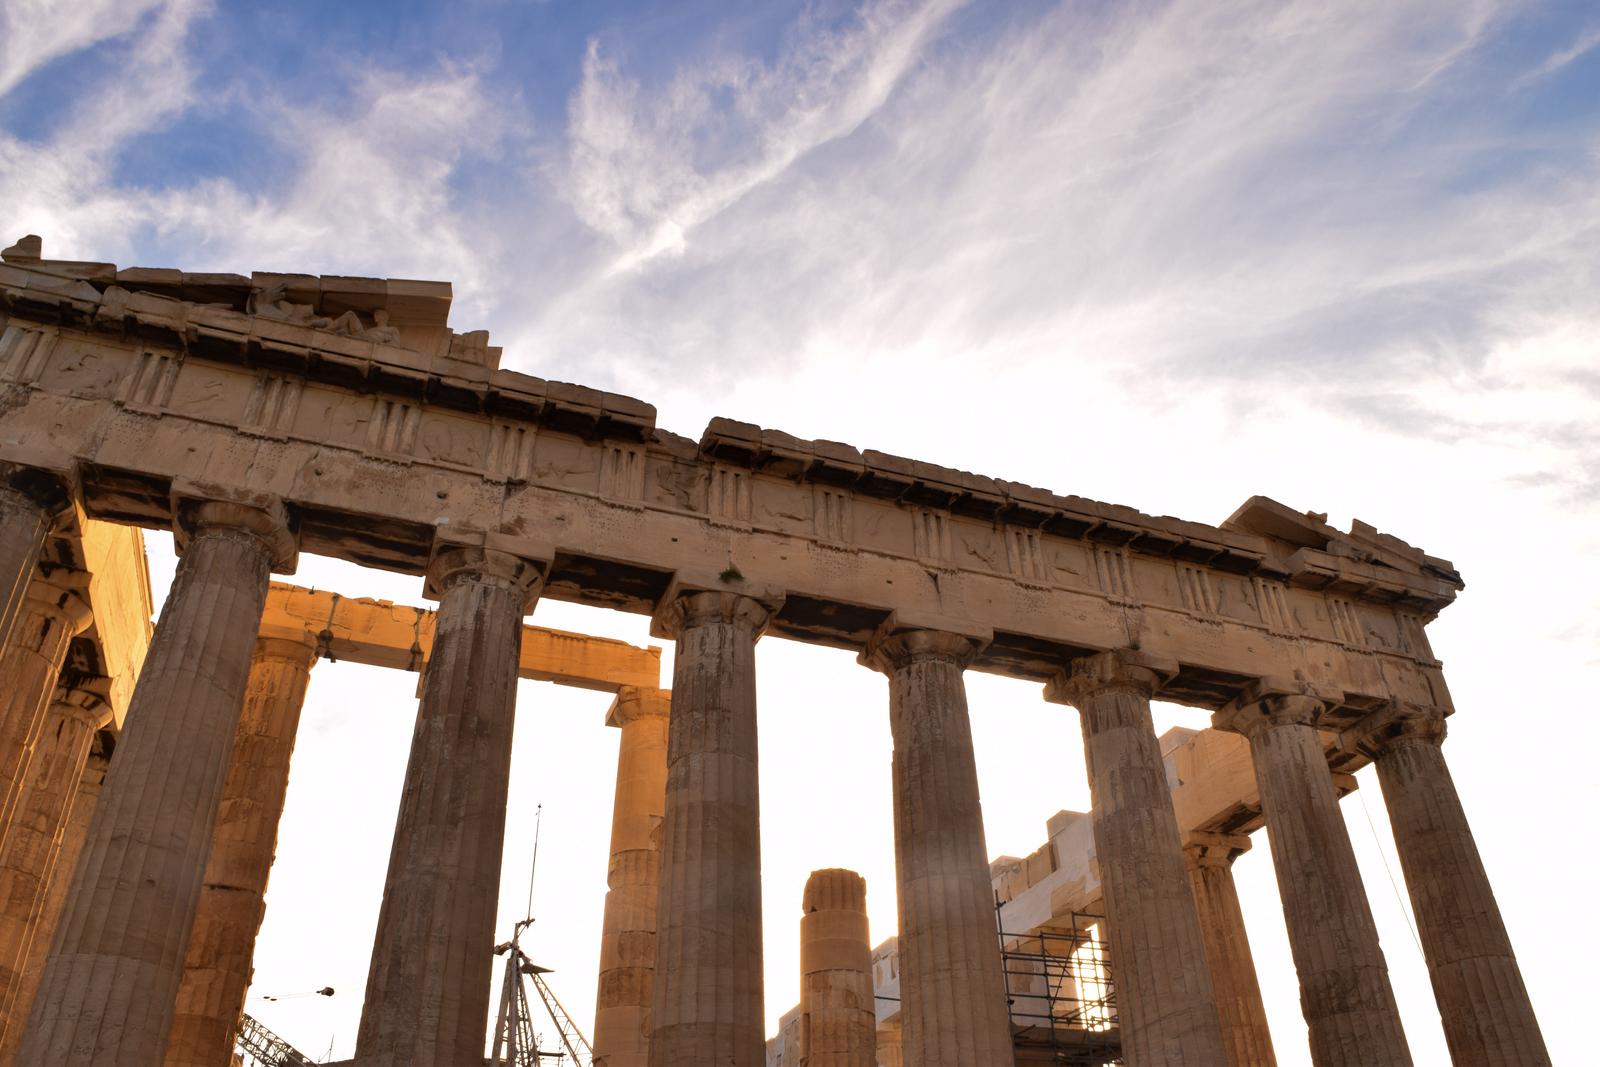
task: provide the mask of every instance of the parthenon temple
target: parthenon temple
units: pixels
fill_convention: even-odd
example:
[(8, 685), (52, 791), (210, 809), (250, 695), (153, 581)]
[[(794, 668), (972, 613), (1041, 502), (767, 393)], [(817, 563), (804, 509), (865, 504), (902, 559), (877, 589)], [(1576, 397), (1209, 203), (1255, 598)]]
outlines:
[[(1538, 1022), (1442, 751), (1452, 700), (1425, 628), (1464, 586), (1453, 565), (1358, 520), (1348, 531), (1260, 496), (1217, 525), (1185, 521), (718, 418), (694, 441), (659, 428), (648, 403), (504, 369), (486, 333), (451, 330), (449, 283), (280, 274), (206, 274), (49, 259), (31, 236), (4, 250), (0, 286), (0, 1064), (220, 1067), (233, 1055), (308, 675), (323, 658), (420, 672), (419, 698), (353, 1059), (358, 1067), (460, 1067), (485, 1063), (517, 678), (535, 678), (616, 694), (607, 721), (621, 732), (593, 1045), (595, 1067), (994, 1067), (1025, 1063), (1258, 1065), (1276, 1062), (1230, 866), (1262, 828), (1276, 873), (1314, 1064), (1370, 1067), (1413, 1062), (1338, 799), (1374, 763), (1450, 1053), (1456, 1065), (1548, 1064)], [(765, 914), (800, 939), (801, 999), (769, 1044), (764, 1011), (755, 645), (765, 635), (848, 650), (887, 680), (897, 885), (869, 885), (849, 870), (819, 870), (805, 887), (803, 915)], [(1079, 714), (1091, 810), (1055, 814), (1037, 853), (990, 860), (963, 675), (971, 670), (1024, 679)], [(658, 650), (525, 624), (541, 597), (648, 615), (653, 636), (676, 643), (669, 688)], [(414, 576), (422, 608), (287, 585), (302, 552)], [(154, 623), (141, 528), (172, 531), (177, 574)], [(1153, 699), (1208, 710), (1211, 728), (1155, 733)], [(868, 892), (898, 900), (897, 934), (872, 946), (863, 909)]]

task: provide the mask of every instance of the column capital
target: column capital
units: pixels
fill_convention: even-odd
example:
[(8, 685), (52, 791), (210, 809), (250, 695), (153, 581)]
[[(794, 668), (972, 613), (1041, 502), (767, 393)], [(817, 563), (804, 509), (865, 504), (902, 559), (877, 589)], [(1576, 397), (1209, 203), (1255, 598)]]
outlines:
[(51, 516), (53, 525), (58, 523), (72, 511), (76, 471), (47, 469), (16, 462), (0, 462), (0, 495), (10, 496)]
[(52, 694), (51, 707), (56, 714), (83, 722), (91, 731), (100, 729), (109, 724), (113, 716), (113, 709), (109, 701), (111, 679), (98, 676), (84, 676), (75, 679), (68, 685), (59, 685)]
[(1392, 700), (1341, 733), (1341, 746), (1354, 749), (1373, 759), (1377, 759), (1393, 745), (1406, 742), (1422, 743), (1437, 746), (1442, 744), (1447, 732), (1446, 716), (1447, 710), (1441, 707), (1396, 700)]
[(778, 606), (740, 593), (686, 589), (669, 594), (658, 608), (652, 620), (651, 634), (675, 640), (684, 627), (714, 623), (733, 624), (748, 628), (753, 639), (762, 636)]
[(522, 615), (528, 614), (542, 591), (546, 564), (524, 558), (515, 554), (485, 545), (437, 543), (425, 574), (425, 597), (440, 599), (448, 588), (462, 580), (503, 588), (521, 596)]
[(831, 868), (811, 871), (803, 891), (802, 909), (804, 914), (822, 910), (849, 910), (865, 912), (866, 880), (857, 872), (841, 868)]
[(288, 511), (279, 498), (260, 493), (246, 498), (227, 499), (225, 494), (209, 495), (198, 487), (175, 488), (173, 507), (173, 527), (176, 551), (181, 556), (195, 537), (214, 532), (225, 531), (243, 533), (257, 540), (268, 556), (272, 570), (277, 573), (293, 573), (298, 557), (298, 536)]
[(916, 629), (886, 634), (882, 632), (873, 636), (857, 660), (862, 664), (889, 675), (914, 663), (935, 660), (949, 661), (964, 670), (971, 665), (983, 647), (983, 643), (973, 637), (946, 631), (926, 629)]
[(318, 653), (317, 637), (307, 632), (295, 637), (269, 636), (258, 636), (253, 649), (253, 660), (282, 660), (297, 664), (303, 664), (308, 671), (314, 664)]
[(1190, 868), (1213, 867), (1230, 868), (1237, 857), (1250, 850), (1251, 843), (1247, 835), (1192, 831), (1185, 836), (1184, 847), (1185, 861)]
[(1083, 702), (1104, 692), (1120, 689), (1132, 689), (1148, 700), (1179, 671), (1176, 661), (1155, 657), (1134, 649), (1118, 649), (1099, 653), (1074, 660), (1045, 685), (1046, 701), (1082, 708)]
[(1232, 731), (1248, 737), (1266, 725), (1297, 725), (1316, 726), (1326, 712), (1343, 701), (1344, 693), (1300, 679), (1281, 677), (1264, 677), (1248, 683), (1235, 698), (1213, 714), (1212, 723), (1214, 728)]
[(62, 567), (40, 566), (36, 570), (34, 579), (29, 583), (26, 599), (31, 609), (59, 617), (63, 626), (72, 637), (87, 631), (93, 621), (93, 613), (87, 598), (89, 572)]
[(670, 690), (624, 686), (619, 689), (607, 713), (605, 726), (620, 727), (637, 720), (652, 717), (667, 718), (670, 713)]

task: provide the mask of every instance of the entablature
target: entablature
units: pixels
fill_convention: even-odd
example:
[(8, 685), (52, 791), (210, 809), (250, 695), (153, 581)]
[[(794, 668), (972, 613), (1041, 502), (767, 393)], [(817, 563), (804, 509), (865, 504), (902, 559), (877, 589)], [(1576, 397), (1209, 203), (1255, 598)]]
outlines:
[(729, 588), (773, 604), (772, 633), (858, 651), (880, 630), (932, 627), (985, 637), (977, 669), (1044, 681), (1074, 657), (1131, 645), (1177, 664), (1163, 697), (1214, 709), (1262, 674), (1300, 675), (1348, 695), (1330, 721), (1358, 719), (1391, 698), (1448, 707), (1448, 696), (1422, 627), (1462, 586), (1452, 567), (1358, 523), (1348, 535), (1258, 497), (1220, 527), (1163, 517), (825, 441), (809, 441), (717, 418), (698, 442), (655, 429), (653, 408), (632, 399), (471, 365), (257, 315), (109, 288), (7, 262), (0, 276), (0, 378), (11, 398), (0, 427), (0, 460), (71, 472), (89, 513), (120, 522), (164, 527), (181, 486), (203, 483), (277, 495), (296, 517), (303, 550), (420, 574), (441, 530), (485, 531), (549, 564), (544, 596), (653, 614), (670, 591)]

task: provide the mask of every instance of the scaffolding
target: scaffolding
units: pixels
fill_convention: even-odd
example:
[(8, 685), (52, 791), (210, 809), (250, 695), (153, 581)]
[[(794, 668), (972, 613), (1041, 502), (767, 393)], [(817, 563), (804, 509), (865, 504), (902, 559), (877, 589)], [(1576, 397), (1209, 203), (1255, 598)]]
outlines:
[(1003, 970), (1018, 1063), (1046, 1063), (1084, 1067), (1121, 1063), (1121, 1048), (1115, 992), (1106, 945), (1101, 935), (1102, 917), (1073, 912), (1058, 925), (1027, 934), (999, 933)]

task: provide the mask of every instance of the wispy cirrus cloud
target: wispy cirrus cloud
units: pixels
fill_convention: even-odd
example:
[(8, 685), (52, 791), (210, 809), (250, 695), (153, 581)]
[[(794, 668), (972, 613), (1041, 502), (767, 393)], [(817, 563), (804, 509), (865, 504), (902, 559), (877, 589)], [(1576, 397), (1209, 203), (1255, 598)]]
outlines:
[(129, 32), (152, 12), (165, 6), (167, 0), (88, 0), (67, 5), (47, 0), (10, 0), (0, 11), (0, 97), (5, 94), (35, 71), (55, 59)]
[(349, 59), (349, 97), (328, 108), (296, 106), (270, 91), (234, 101), (237, 120), (249, 126), (257, 151), (270, 153), (285, 177), (264, 188), (252, 188), (249, 157), (238, 159), (239, 173), (175, 179), (155, 186), (121, 181), (117, 168), (122, 152), (206, 106), (195, 84), (204, 60), (193, 53), (192, 29), (211, 9), (206, 0), (171, 0), (125, 26), (111, 19), (100, 39), (125, 38), (126, 43), (89, 88), (71, 100), (49, 136), (32, 141), (0, 131), (0, 198), (7, 202), (7, 224), (46, 235), (48, 254), (128, 258), (143, 244), (180, 248), (185, 269), (307, 269), (453, 278), (469, 293), (464, 311), (481, 315), (486, 281), (484, 258), (456, 212), (453, 183), (465, 158), (494, 153), (512, 113), (492, 106), (472, 65), (443, 62), (434, 70), (402, 76), (361, 58)]
[(774, 63), (722, 53), (679, 70), (668, 84), (646, 90), (602, 53), (598, 39), (589, 41), (582, 81), (572, 98), (568, 136), (572, 158), (567, 193), (579, 217), (620, 246), (606, 273), (629, 270), (661, 254), (681, 255), (688, 234), (762, 184), (773, 181), (803, 154), (851, 133), (880, 108), (917, 60), (928, 39), (965, 0), (941, 0), (917, 4), (895, 1), (867, 5), (843, 26), (831, 26), (814, 17), (801, 17)]

